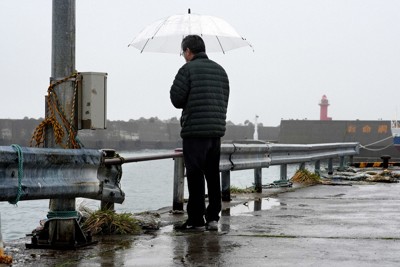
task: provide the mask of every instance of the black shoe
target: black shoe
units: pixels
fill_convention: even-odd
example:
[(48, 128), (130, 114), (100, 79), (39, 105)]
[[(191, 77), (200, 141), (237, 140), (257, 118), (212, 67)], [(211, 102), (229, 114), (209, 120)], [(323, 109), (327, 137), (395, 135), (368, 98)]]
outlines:
[(200, 225), (192, 225), (186, 221), (186, 222), (180, 225), (174, 225), (174, 230), (183, 231), (197, 232), (201, 232), (205, 231), (205, 226), (204, 224)]

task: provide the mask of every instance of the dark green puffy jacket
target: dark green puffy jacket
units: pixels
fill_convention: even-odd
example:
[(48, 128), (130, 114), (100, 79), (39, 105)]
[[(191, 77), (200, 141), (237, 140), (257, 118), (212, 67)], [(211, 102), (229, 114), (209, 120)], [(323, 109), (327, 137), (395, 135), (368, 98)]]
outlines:
[(220, 65), (209, 59), (205, 53), (198, 53), (188, 62), (180, 68), (176, 76), (170, 91), (170, 96), (172, 104), (177, 108), (182, 108), (181, 127), (181, 137), (221, 137), (225, 135), (226, 117), (229, 95), (229, 82), (228, 77), (225, 71)]

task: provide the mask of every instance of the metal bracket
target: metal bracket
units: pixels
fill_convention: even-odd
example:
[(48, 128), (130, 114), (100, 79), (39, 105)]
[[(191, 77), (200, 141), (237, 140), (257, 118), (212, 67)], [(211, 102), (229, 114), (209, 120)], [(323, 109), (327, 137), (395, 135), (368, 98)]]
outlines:
[[(44, 228), (36, 233), (34, 233), (31, 239), (31, 244), (26, 243), (25, 245), (27, 249), (50, 249), (69, 250), (73, 250), (91, 245), (97, 244), (99, 241), (93, 241), (90, 231), (86, 236), (75, 218), (67, 218), (63, 219), (57, 218), (56, 219), (52, 219), (45, 221)], [(73, 236), (70, 242), (62, 242), (58, 241), (56, 236), (58, 231), (57, 231), (60, 226), (61, 222), (65, 222), (67, 220), (72, 220), (73, 225), (74, 229)], [(50, 221), (55, 221), (54, 227), (50, 231)], [(55, 240), (57, 241), (49, 241), (51, 240)]]

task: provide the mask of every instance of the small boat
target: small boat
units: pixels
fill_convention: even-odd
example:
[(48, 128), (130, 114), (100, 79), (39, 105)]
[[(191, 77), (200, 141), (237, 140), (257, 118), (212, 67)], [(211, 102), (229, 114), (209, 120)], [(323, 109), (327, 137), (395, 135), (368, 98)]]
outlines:
[(392, 123), (391, 130), (393, 138), (393, 143), (395, 147), (399, 150), (400, 150), (400, 122), (396, 120), (395, 119)]

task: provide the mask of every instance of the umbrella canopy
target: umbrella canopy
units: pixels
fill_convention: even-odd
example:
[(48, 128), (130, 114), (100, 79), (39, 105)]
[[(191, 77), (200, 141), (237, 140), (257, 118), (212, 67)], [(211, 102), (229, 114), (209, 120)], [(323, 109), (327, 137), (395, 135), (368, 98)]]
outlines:
[(185, 36), (195, 34), (201, 36), (205, 43), (206, 47), (206, 52), (221, 52), (225, 53), (226, 51), (242, 47), (248, 46), (252, 48), (251, 44), (247, 42), (245, 38), (241, 37), (233, 27), (223, 19), (214, 16), (191, 14), (189, 9), (188, 14), (170, 16), (166, 18), (157, 21), (151, 24), (141, 31), (128, 46), (132, 46), (138, 49), (142, 52), (151, 52), (172, 53), (177, 54), (181, 53), (181, 41)]

